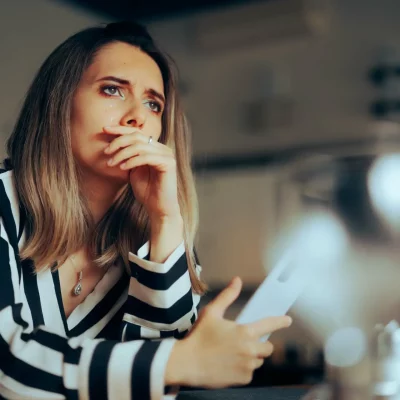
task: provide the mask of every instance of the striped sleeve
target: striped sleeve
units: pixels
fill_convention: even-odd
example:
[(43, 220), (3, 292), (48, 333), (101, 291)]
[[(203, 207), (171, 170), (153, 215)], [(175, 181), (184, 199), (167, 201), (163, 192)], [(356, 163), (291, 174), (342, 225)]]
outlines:
[[(125, 324), (123, 331), (123, 340), (134, 340), (142, 338), (151, 339), (173, 337), (180, 339), (190, 330), (196, 320), (200, 296), (193, 291), (187, 263), (184, 243), (180, 244), (164, 263), (157, 263), (147, 260), (149, 253), (149, 241), (140, 248), (137, 254), (129, 253), (131, 276), (129, 290), (123, 320)], [(198, 264), (195, 271), (200, 275), (201, 268)]]
[[(32, 329), (26, 321), (27, 310), (23, 300), (23, 294), (20, 289), (23, 279), (18, 272), (16, 255), (10, 241), (15, 245), (13, 240), (15, 232), (6, 233), (0, 218), (0, 397), (15, 399), (70, 399), (103, 400), (162, 399), (164, 391), (164, 375), (166, 363), (176, 340), (172, 338), (167, 340), (157, 342), (140, 340), (123, 343), (115, 341), (80, 338), (68, 338), (51, 332), (51, 327), (40, 326)], [(9, 205), (7, 205), (6, 219), (10, 220)]]

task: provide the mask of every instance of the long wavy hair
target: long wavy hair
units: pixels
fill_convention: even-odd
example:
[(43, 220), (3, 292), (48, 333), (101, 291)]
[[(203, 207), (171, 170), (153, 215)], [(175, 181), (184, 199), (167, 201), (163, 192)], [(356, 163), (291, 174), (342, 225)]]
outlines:
[(178, 197), (183, 218), (186, 253), (193, 290), (202, 295), (207, 287), (196, 274), (195, 267), (194, 241), (198, 223), (198, 204), (191, 167), (191, 148), (189, 130), (178, 99), (176, 68), (170, 58), (160, 51), (145, 28), (133, 22), (117, 22), (103, 26), (88, 28), (73, 35), (56, 48), (45, 61), (36, 75), (28, 91), (18, 119), (7, 144), (8, 159), (4, 161), (7, 169), (13, 169), (19, 199), (27, 215), (28, 238), (20, 253), (21, 259), (31, 258), (36, 266), (36, 272), (51, 267), (55, 261), (65, 260), (68, 255), (87, 245), (97, 266), (106, 268), (116, 263), (122, 263), (129, 270), (128, 252), (135, 252), (149, 237), (149, 220), (143, 206), (136, 201), (129, 184), (99, 222), (95, 223), (80, 188), (79, 170), (73, 156), (71, 144), (71, 102), (83, 74), (103, 47), (114, 42), (125, 42), (148, 54), (157, 63), (162, 75), (166, 98), (166, 105), (162, 120), (162, 132), (159, 141), (174, 149), (177, 163)]

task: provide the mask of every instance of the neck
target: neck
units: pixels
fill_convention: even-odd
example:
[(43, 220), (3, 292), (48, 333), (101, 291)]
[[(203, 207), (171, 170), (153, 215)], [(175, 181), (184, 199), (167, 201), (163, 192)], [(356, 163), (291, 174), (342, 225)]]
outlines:
[(96, 175), (86, 171), (81, 174), (81, 186), (83, 194), (86, 198), (95, 223), (101, 220), (104, 215), (112, 205), (124, 189), (126, 187), (126, 183), (116, 180), (108, 179), (103, 176)]

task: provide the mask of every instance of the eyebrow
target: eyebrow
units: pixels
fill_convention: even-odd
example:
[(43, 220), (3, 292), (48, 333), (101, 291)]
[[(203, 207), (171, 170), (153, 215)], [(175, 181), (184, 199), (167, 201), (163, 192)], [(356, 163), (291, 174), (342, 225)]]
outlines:
[[(101, 81), (113, 81), (122, 85), (132, 86), (131, 82), (128, 80), (120, 78), (113, 76), (106, 76), (96, 80), (96, 82)], [(156, 98), (157, 98), (165, 104), (166, 101), (164, 95), (157, 91), (153, 89), (149, 88), (148, 87), (145, 91), (146, 94), (149, 94)]]

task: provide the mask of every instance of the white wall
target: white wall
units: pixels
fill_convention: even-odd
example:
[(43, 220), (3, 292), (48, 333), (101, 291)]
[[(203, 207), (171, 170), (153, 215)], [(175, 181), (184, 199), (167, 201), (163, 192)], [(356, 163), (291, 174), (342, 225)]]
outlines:
[(198, 249), (201, 263), (204, 267), (203, 271), (204, 277), (209, 284), (218, 286), (223, 285), (235, 275), (240, 275), (246, 285), (257, 285), (265, 275), (263, 253), (269, 246), (276, 235), (278, 222), (274, 213), (276, 209), (276, 195), (275, 191), (276, 177), (273, 172), (262, 169), (257, 171), (229, 172), (197, 175), (197, 184), (200, 207), (200, 221)]
[[(364, 137), (372, 132), (368, 109), (375, 92), (366, 79), (367, 71), (375, 60), (376, 53), (381, 46), (393, 42), (400, 50), (400, 2), (396, 0), (331, 0), (332, 8), (330, 27), (326, 34), (316, 36), (307, 40), (281, 41), (271, 44), (259, 45), (245, 50), (225, 52), (221, 51), (201, 57), (194, 50), (190, 40), (195, 20), (201, 16), (154, 25), (154, 33), (178, 61), (183, 77), (189, 81), (190, 91), (185, 100), (194, 130), (194, 146), (196, 154), (247, 151), (276, 148), (294, 144), (303, 144), (309, 142)], [(294, 119), (289, 127), (272, 131), (261, 137), (252, 136), (240, 126), (239, 119), (242, 101), (251, 99), (254, 89), (248, 86), (249, 72), (263, 66), (276, 73), (278, 77), (288, 78), (290, 82), (289, 94), (294, 100)]]

